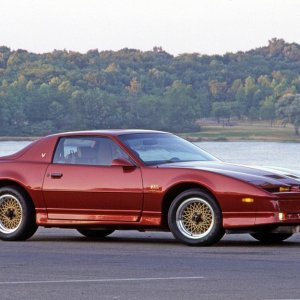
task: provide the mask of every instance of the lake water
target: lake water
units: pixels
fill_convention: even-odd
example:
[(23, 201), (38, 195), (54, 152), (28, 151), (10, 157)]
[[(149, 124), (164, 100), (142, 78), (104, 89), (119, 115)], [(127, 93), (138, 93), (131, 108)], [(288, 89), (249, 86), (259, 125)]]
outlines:
[[(300, 170), (300, 143), (290, 143), (268, 142), (201, 142), (196, 144), (205, 150), (222, 160), (227, 162), (263, 166), (276, 166)], [(0, 141), (0, 156), (7, 155), (13, 153), (31, 143), (27, 141)]]
[(291, 143), (269, 142), (200, 142), (202, 143), (197, 143), (201, 148), (209, 152), (223, 161), (242, 164), (265, 166), (275, 166), (300, 170), (300, 143)]

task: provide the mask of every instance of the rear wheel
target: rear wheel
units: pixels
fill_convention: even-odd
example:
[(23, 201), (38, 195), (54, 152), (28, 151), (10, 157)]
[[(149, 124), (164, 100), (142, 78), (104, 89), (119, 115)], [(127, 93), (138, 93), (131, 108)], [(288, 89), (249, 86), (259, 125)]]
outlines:
[(114, 230), (106, 229), (90, 229), (80, 228), (82, 229), (77, 229), (78, 232), (87, 237), (94, 238), (103, 238), (109, 235), (114, 232)]
[(260, 232), (256, 233), (250, 234), (252, 237), (261, 242), (266, 243), (278, 243), (283, 241), (287, 239), (293, 235), (294, 234), (288, 233), (279, 233), (263, 232)]
[(190, 189), (178, 195), (174, 200), (169, 208), (168, 219), (169, 227), (175, 238), (186, 244), (190, 245), (203, 246), (212, 244), (217, 242), (224, 236), (224, 230), (222, 226), (222, 213), (216, 201), (207, 193), (199, 189)]
[(35, 220), (35, 211), (34, 207), (32, 203), (23, 193), (18, 187), (2, 187), (0, 190), (0, 239), (10, 241), (25, 240), (29, 238), (36, 232), (37, 228)]

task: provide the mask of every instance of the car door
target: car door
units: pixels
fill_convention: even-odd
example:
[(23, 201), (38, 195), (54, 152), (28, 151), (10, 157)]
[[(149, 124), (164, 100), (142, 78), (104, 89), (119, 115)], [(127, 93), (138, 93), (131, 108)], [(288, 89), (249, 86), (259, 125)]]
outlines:
[(60, 139), (53, 159), (53, 163), (48, 166), (43, 186), (43, 191), (48, 213), (48, 218), (53, 219), (99, 221), (109, 221), (132, 222), (138, 221), (141, 213), (143, 202), (143, 188), (140, 168), (136, 167), (125, 168), (120, 166), (111, 166), (112, 160), (116, 158), (129, 158), (127, 154), (113, 141), (109, 138), (105, 137), (89, 137), (65, 137)]

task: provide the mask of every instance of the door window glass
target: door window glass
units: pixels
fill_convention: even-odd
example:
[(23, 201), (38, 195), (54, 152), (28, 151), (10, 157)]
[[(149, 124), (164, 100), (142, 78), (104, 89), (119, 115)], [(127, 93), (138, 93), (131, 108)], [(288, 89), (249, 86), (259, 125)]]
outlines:
[(69, 137), (65, 138), (61, 138), (55, 152), (53, 163), (64, 164), (96, 165), (105, 166), (110, 166), (113, 160), (117, 158), (122, 158), (129, 159), (129, 157), (115, 142), (108, 138), (100, 137)]

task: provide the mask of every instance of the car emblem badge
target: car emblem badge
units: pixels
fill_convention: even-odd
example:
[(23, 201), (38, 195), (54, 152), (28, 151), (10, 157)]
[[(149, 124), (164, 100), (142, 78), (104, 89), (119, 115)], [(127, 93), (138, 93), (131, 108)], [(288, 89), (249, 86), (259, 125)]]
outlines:
[(153, 185), (150, 185), (150, 190), (155, 191), (161, 190), (160, 189), (159, 185), (155, 184), (151, 184)]
[(41, 156), (43, 159), (46, 155), (46, 153), (42, 153)]

